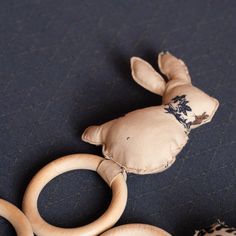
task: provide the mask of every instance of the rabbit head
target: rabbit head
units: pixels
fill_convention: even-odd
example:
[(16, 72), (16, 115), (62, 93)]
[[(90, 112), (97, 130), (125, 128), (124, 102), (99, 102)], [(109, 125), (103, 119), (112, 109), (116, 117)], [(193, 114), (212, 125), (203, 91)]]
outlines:
[(131, 57), (131, 66), (133, 79), (139, 84), (148, 90), (159, 95), (163, 96), (163, 103), (166, 111), (172, 114), (189, 130), (211, 121), (219, 105), (218, 101), (201, 90), (192, 85), (188, 69), (184, 62), (167, 52), (165, 53), (160, 53), (158, 57), (158, 64), (161, 72), (167, 77), (168, 81), (166, 82), (160, 74), (154, 70), (152, 66), (142, 59), (135, 57)]

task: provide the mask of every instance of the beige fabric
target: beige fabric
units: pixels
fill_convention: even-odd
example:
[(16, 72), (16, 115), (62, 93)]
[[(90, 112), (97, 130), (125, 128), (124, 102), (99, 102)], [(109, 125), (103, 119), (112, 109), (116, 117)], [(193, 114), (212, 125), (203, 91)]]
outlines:
[(0, 215), (11, 223), (15, 229), (17, 236), (33, 236), (33, 233), (32, 228), (28, 220), (24, 214), (16, 207), (12, 204), (2, 199), (0, 199)]
[[(132, 74), (133, 78), (138, 84), (142, 86), (146, 89), (154, 93), (161, 95), (164, 93), (166, 84), (164, 79), (156, 72), (152, 66), (143, 60), (137, 57), (132, 57), (131, 60)], [(146, 79), (147, 77), (148, 79), (148, 80)]]
[(62, 228), (51, 225), (42, 219), (38, 211), (37, 204), (38, 198), (40, 193), (47, 183), (55, 177), (68, 171), (79, 169), (86, 169), (96, 171), (99, 166), (104, 160), (104, 158), (98, 156), (87, 154), (75, 154), (60, 158), (50, 163), (39, 171), (34, 177), (31, 181), (26, 190), (23, 201), (23, 210), (30, 222), (32, 226), (34, 233), (38, 236), (79, 236), (77, 235), (86, 236), (94, 236), (99, 234), (112, 227), (118, 220), (122, 214), (125, 208), (127, 200), (127, 187), (126, 183), (122, 174), (118, 174), (113, 180), (111, 185), (112, 193), (112, 199), (110, 204), (106, 212), (93, 222), (87, 225), (81, 227), (75, 228)]
[(86, 129), (82, 136), (83, 140), (92, 144), (99, 145), (103, 145), (103, 152), (106, 158), (110, 159), (117, 163), (129, 172), (141, 174), (146, 174), (160, 172), (166, 169), (173, 164), (177, 155), (188, 141), (188, 134), (190, 130), (210, 121), (219, 105), (218, 101), (192, 85), (188, 70), (183, 61), (178, 59), (169, 53), (161, 53), (158, 58), (158, 63), (162, 73), (166, 74), (169, 80), (165, 85), (159, 74), (146, 62), (141, 59), (135, 57), (131, 59), (131, 64), (132, 74), (135, 80), (146, 89), (158, 94), (163, 94), (163, 104), (161, 105), (137, 110), (129, 113), (124, 116), (99, 126), (91, 126)]
[(139, 236), (171, 236), (170, 234), (160, 228), (145, 224), (129, 224), (125, 225), (119, 226), (105, 232), (106, 233), (101, 234), (101, 236), (132, 236), (130, 235)]
[(97, 173), (102, 177), (107, 184), (111, 187), (112, 184), (114, 180), (119, 174), (123, 174), (124, 179), (126, 180), (127, 176), (126, 174), (119, 165), (114, 162), (110, 160), (103, 160), (99, 165), (97, 169)]

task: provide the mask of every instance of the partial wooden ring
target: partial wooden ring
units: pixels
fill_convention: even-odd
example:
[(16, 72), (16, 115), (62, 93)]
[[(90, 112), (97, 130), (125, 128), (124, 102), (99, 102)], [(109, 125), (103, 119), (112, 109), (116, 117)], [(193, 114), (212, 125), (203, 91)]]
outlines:
[(75, 154), (67, 156), (58, 159), (50, 163), (43, 168), (34, 176), (26, 190), (23, 201), (23, 210), (30, 222), (32, 226), (34, 233), (38, 236), (88, 236), (97, 235), (112, 227), (118, 220), (122, 214), (125, 208), (127, 200), (127, 186), (124, 178), (122, 174), (118, 174), (114, 180), (111, 185), (112, 193), (112, 199), (110, 204), (108, 208), (105, 213), (93, 222), (87, 225), (81, 227), (73, 228), (62, 228), (51, 225), (44, 220), (40, 215), (38, 211), (37, 204), (38, 198), (41, 191), (45, 186), (48, 182), (57, 176), (64, 173), (68, 171), (79, 169), (86, 169), (96, 171), (101, 162), (105, 159), (104, 158), (97, 156), (89, 154)]
[(10, 222), (15, 229), (17, 236), (33, 236), (33, 233), (32, 228), (27, 218), (26, 217), (17, 207), (10, 203), (2, 199), (0, 199), (0, 216), (1, 216)]
[(126, 225), (122, 225), (111, 229), (107, 231), (100, 235), (101, 236), (128, 236), (132, 235), (139, 236), (171, 236), (170, 234), (163, 230), (157, 227), (151, 225), (143, 224), (128, 224)]

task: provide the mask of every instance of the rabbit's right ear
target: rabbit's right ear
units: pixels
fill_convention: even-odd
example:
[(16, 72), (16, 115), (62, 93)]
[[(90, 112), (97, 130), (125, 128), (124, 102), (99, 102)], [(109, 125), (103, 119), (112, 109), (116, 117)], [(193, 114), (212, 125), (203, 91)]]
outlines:
[(133, 79), (140, 85), (146, 89), (154, 93), (162, 96), (165, 90), (166, 83), (164, 79), (162, 78), (160, 74), (158, 74), (150, 64), (140, 58), (136, 57), (132, 57), (130, 61), (131, 61), (131, 67)]

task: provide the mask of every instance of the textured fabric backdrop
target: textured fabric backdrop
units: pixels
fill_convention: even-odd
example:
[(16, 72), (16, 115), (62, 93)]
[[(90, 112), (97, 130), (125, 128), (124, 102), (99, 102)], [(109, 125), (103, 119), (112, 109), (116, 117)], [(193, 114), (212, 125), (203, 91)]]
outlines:
[[(33, 175), (44, 165), (61, 156), (74, 153), (91, 153), (102, 155), (101, 148), (81, 142), (80, 135), (89, 124), (101, 123), (117, 117), (135, 109), (160, 104), (161, 98), (144, 90), (131, 79), (129, 65), (129, 58), (134, 55), (142, 57), (150, 62), (155, 68), (157, 53), (163, 50), (169, 50), (186, 61), (189, 66), (194, 84), (218, 99), (222, 103), (212, 122), (192, 132), (188, 144), (178, 157), (176, 163), (164, 173), (146, 176), (128, 175), (129, 198), (126, 209), (118, 224), (137, 222), (147, 223), (164, 228), (175, 236), (192, 235), (195, 228), (200, 228), (212, 223), (219, 218), (236, 227), (236, 183), (235, 137), (236, 125), (235, 121), (236, 55), (236, 0), (194, 0), (188, 1), (160, 0), (156, 1), (126, 0), (121, 1), (35, 0), (1, 0), (0, 5), (0, 152), (0, 197), (6, 199), (20, 207), (25, 189)], [(58, 226), (69, 227), (80, 226), (96, 219), (108, 206), (111, 196), (110, 190), (96, 174), (88, 171), (73, 171), (57, 178), (48, 185), (40, 196), (39, 203), (40, 212), (45, 219)], [(12, 236), (14, 232), (10, 224), (0, 218), (0, 235)]]

